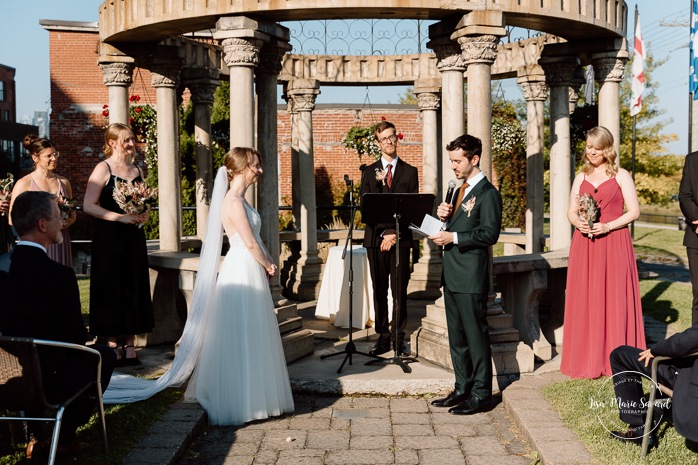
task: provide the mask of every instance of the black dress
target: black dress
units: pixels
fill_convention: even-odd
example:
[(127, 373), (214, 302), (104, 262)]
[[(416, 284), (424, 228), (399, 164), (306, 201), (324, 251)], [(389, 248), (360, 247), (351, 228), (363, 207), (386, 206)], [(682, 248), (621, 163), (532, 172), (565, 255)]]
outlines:
[[(89, 329), (91, 334), (104, 337), (139, 334), (151, 332), (154, 326), (154, 317), (150, 291), (149, 270), (145, 236), (144, 230), (136, 225), (97, 219), (92, 247), (90, 295), (90, 320)], [(99, 202), (101, 207), (113, 212), (124, 213), (113, 198), (113, 192), (116, 179), (123, 180), (111, 174), (109, 180), (100, 193)], [(131, 182), (143, 182), (140, 175)]]

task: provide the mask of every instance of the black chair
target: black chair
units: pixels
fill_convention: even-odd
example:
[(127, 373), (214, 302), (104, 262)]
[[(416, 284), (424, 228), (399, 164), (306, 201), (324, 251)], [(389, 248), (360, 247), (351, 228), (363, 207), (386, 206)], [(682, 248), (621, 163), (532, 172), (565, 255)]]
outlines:
[[(663, 393), (669, 397), (673, 397), (673, 391), (667, 387), (660, 384), (659, 385), (657, 376), (658, 366), (660, 362), (673, 359), (672, 357), (660, 356), (656, 356), (652, 359), (651, 372), (651, 380), (650, 395), (648, 405), (651, 406), (647, 409), (646, 420), (644, 431), (647, 433), (651, 431), (653, 418), (654, 404), (655, 401), (657, 388)], [(649, 434), (645, 434), (642, 443), (642, 447), (641, 458), (644, 459), (647, 453), (649, 442)], [(682, 358), (698, 356), (698, 352), (683, 356)]]
[[(101, 371), (101, 356), (99, 352), (88, 347), (76, 344), (54, 341), (14, 337), (0, 337), (0, 411), (16, 412), (25, 411), (53, 411), (56, 415), (41, 418), (0, 415), (0, 420), (33, 420), (53, 422), (54, 424), (48, 463), (54, 464), (62, 420), (65, 408), (78, 398), (92, 390), (98, 402), (105, 453), (109, 453), (100, 377)], [(58, 404), (50, 404), (47, 400), (42, 379), (40, 360), (38, 354), (37, 346), (48, 346), (86, 352), (97, 357), (96, 372), (93, 378), (69, 397)]]

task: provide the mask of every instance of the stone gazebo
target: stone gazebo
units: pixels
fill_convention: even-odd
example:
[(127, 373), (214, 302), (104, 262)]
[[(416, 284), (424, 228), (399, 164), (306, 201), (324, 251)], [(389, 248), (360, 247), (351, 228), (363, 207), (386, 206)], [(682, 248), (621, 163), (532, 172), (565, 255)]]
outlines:
[[(482, 169), (491, 180), (491, 80), (516, 77), (527, 102), (527, 193), (526, 232), (522, 242), (526, 254), (511, 260), (495, 261), (494, 268), (506, 312), (492, 299), (490, 313), (495, 369), (499, 377), (533, 370), (533, 353), (543, 359), (551, 358), (552, 349), (537, 320), (540, 296), (553, 278), (551, 269), (564, 269), (572, 231), (565, 215), (574, 165), (570, 144), (570, 114), (576, 102), (583, 66), (592, 65), (599, 85), (599, 124), (608, 127), (619, 145), (619, 88), (628, 54), (625, 40), (627, 8), (624, 0), (490, 0), (470, 1), (399, 0), (318, 2), (309, 0), (229, 1), (120, 0), (101, 4), (99, 21), (100, 39), (99, 59), (109, 91), (110, 122), (128, 121), (128, 93), (134, 66), (150, 69), (157, 92), (158, 136), (158, 168), (160, 188), (160, 252), (151, 255), (152, 267), (170, 280), (170, 288), (191, 292), (197, 261), (182, 252), (177, 113), (178, 92), (189, 87), (195, 111), (199, 194), (197, 198), (198, 225), (201, 232), (207, 212), (207, 188), (211, 181), (210, 140), (212, 93), (222, 76), (230, 79), (230, 145), (255, 146), (264, 153), (264, 175), (254, 198), (263, 219), (262, 238), (274, 256), (279, 256), (279, 235), (276, 229), (279, 210), (276, 86), (283, 84), (292, 120), (292, 144), (294, 208), (300, 229), (301, 251), (284, 284), (293, 295), (303, 299), (317, 298), (322, 262), (318, 255), (314, 174), (312, 113), (322, 86), (354, 84), (404, 84), (413, 86), (422, 115), (423, 143), (422, 190), (442, 198), (445, 183), (453, 176), (447, 163), (442, 163), (444, 144), (466, 131), (483, 139)], [(435, 52), (410, 55), (348, 56), (291, 54), (289, 31), (280, 21), (354, 18), (431, 19), (428, 47)], [(449, 367), (443, 299), (431, 307), (411, 345), (423, 357)], [(440, 252), (426, 241), (412, 277), (409, 290), (423, 297), (439, 298)], [(550, 97), (550, 239), (551, 258), (543, 252), (543, 192), (544, 102)], [(501, 43), (511, 26), (541, 31), (542, 35), (517, 42)], [(280, 310), (285, 308), (278, 277), (272, 284), (272, 292)], [(194, 31), (213, 30), (212, 38), (196, 38)], [(307, 343), (308, 335), (300, 331), (294, 337)], [(286, 312), (293, 319), (295, 309)]]

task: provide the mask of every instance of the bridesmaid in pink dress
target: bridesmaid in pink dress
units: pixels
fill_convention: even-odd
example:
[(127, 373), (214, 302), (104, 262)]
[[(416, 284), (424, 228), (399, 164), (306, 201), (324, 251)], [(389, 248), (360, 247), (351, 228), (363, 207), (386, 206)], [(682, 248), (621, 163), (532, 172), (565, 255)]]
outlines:
[[(561, 372), (575, 378), (595, 378), (612, 375), (608, 356), (612, 350), (623, 344), (646, 349), (637, 267), (631, 237), (627, 225), (639, 217), (639, 204), (634, 183), (628, 171), (614, 165), (617, 157), (612, 134), (605, 127), (594, 127), (587, 135), (584, 164), (581, 171), (574, 179), (569, 200), (568, 219), (575, 228), (570, 249), (565, 306)], [(599, 206), (599, 214), (591, 227), (579, 217), (577, 197), (586, 194), (591, 195)]]
[[(18, 180), (15, 184), (12, 193), (12, 200), (24, 191), (45, 191), (67, 199), (72, 199), (72, 187), (66, 178), (55, 173), (60, 155), (53, 143), (48, 139), (31, 134), (24, 138), (23, 143), (34, 162), (34, 171)], [(62, 243), (49, 246), (47, 253), (50, 258), (64, 265), (72, 268), (72, 250), (68, 228), (76, 221), (76, 213), (73, 209), (66, 217), (62, 231), (63, 239)], [(10, 211), (13, 207), (11, 202)]]

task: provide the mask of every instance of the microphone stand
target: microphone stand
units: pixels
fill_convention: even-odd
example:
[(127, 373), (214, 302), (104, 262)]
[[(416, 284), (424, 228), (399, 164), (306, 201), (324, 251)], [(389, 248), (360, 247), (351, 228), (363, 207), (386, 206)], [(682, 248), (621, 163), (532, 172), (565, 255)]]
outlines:
[[(352, 358), (353, 354), (357, 354), (378, 359), (382, 358), (381, 357), (358, 351), (353, 341), (353, 246), (352, 242), (353, 236), (353, 228), (356, 210), (357, 210), (353, 195), (353, 181), (349, 179), (346, 174), (344, 177), (345, 182), (349, 188), (349, 198), (351, 214), (349, 229), (346, 239), (344, 249), (342, 253), (342, 258), (344, 261), (348, 246), (349, 250), (349, 289), (348, 293), (349, 297), (349, 331), (348, 342), (343, 350), (337, 351), (333, 353), (322, 355), (321, 359), (332, 357), (338, 355), (345, 354), (345, 358), (336, 372), (340, 374), (348, 359), (350, 365), (352, 365)], [(363, 168), (362, 170), (362, 184), (363, 182)]]

